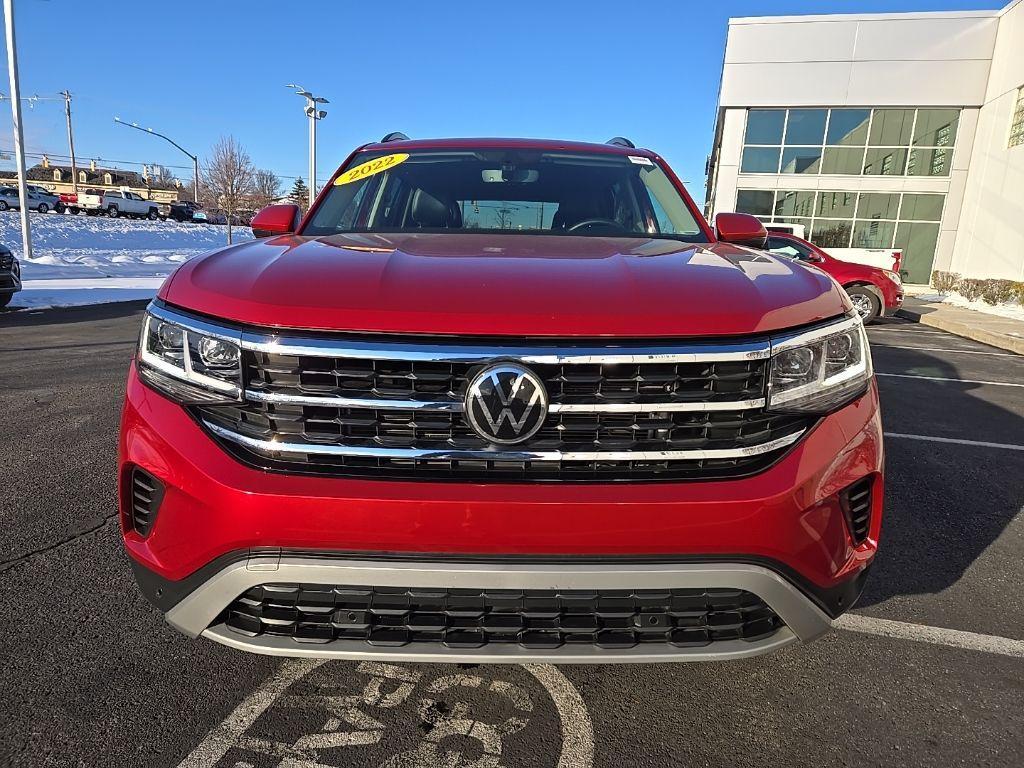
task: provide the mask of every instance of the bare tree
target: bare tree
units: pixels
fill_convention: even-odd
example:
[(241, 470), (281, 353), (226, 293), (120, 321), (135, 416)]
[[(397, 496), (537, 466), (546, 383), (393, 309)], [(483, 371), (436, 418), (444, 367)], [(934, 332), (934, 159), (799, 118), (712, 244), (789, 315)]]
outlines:
[(253, 183), (253, 207), (258, 210), (272, 203), (280, 197), (281, 185), (280, 180), (273, 171), (265, 169), (257, 169), (254, 174)]
[(220, 138), (213, 148), (210, 158), (206, 163), (205, 176), (206, 186), (211, 197), (226, 213), (228, 243), (232, 243), (232, 220), (247, 196), (253, 192), (255, 170), (250, 157), (232, 135)]

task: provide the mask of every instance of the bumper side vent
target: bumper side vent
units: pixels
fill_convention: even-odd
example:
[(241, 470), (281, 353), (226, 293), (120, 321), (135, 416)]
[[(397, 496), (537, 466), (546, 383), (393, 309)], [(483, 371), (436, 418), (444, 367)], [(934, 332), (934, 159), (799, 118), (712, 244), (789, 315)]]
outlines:
[(130, 504), (132, 528), (143, 537), (148, 535), (163, 497), (164, 489), (162, 483), (149, 473), (139, 468), (134, 468), (132, 472), (130, 482)]
[(867, 537), (870, 528), (872, 501), (873, 479), (868, 477), (848, 487), (840, 496), (841, 504), (851, 536), (857, 544), (862, 543)]

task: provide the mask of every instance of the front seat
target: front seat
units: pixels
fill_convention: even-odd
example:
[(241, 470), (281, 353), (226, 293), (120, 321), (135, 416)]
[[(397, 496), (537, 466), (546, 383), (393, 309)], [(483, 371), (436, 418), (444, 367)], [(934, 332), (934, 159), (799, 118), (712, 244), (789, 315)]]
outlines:
[(567, 230), (581, 222), (593, 218), (614, 219), (614, 204), (609, 189), (604, 191), (588, 194), (584, 192), (575, 194), (571, 198), (561, 201), (552, 219), (551, 230)]
[(462, 216), (461, 209), (457, 202), (451, 199), (445, 199), (434, 195), (422, 189), (417, 189), (412, 196), (410, 207), (410, 218), (414, 226), (421, 228), (462, 228)]

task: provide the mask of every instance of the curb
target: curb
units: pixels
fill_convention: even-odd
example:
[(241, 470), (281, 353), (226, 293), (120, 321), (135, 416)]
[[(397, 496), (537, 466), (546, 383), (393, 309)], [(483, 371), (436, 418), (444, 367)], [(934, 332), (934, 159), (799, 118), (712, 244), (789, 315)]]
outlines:
[(934, 310), (927, 313), (904, 307), (897, 314), (916, 323), (933, 327), (963, 337), (1018, 354), (1024, 355), (1024, 339), (993, 331), (944, 316), (941, 310)]

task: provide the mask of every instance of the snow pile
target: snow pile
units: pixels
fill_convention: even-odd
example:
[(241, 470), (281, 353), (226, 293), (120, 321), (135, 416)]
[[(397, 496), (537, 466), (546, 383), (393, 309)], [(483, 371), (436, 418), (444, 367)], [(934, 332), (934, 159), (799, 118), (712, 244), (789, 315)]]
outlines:
[[(33, 260), (22, 258), (20, 217), (16, 212), (0, 213), (0, 242), (9, 247), (22, 262), (23, 291), (14, 295), (11, 307), (61, 306), (147, 298), (154, 295), (165, 278), (183, 261), (226, 244), (226, 227), (212, 225), (34, 213), (30, 214), (33, 238)], [(233, 228), (235, 242), (253, 238), (248, 228)]]
[(980, 299), (971, 300), (954, 291), (948, 294), (919, 294), (914, 297), (930, 303), (944, 303), (958, 307), (1015, 320), (1024, 321), (1024, 306), (1015, 302), (1005, 302), (995, 305), (989, 304)]

